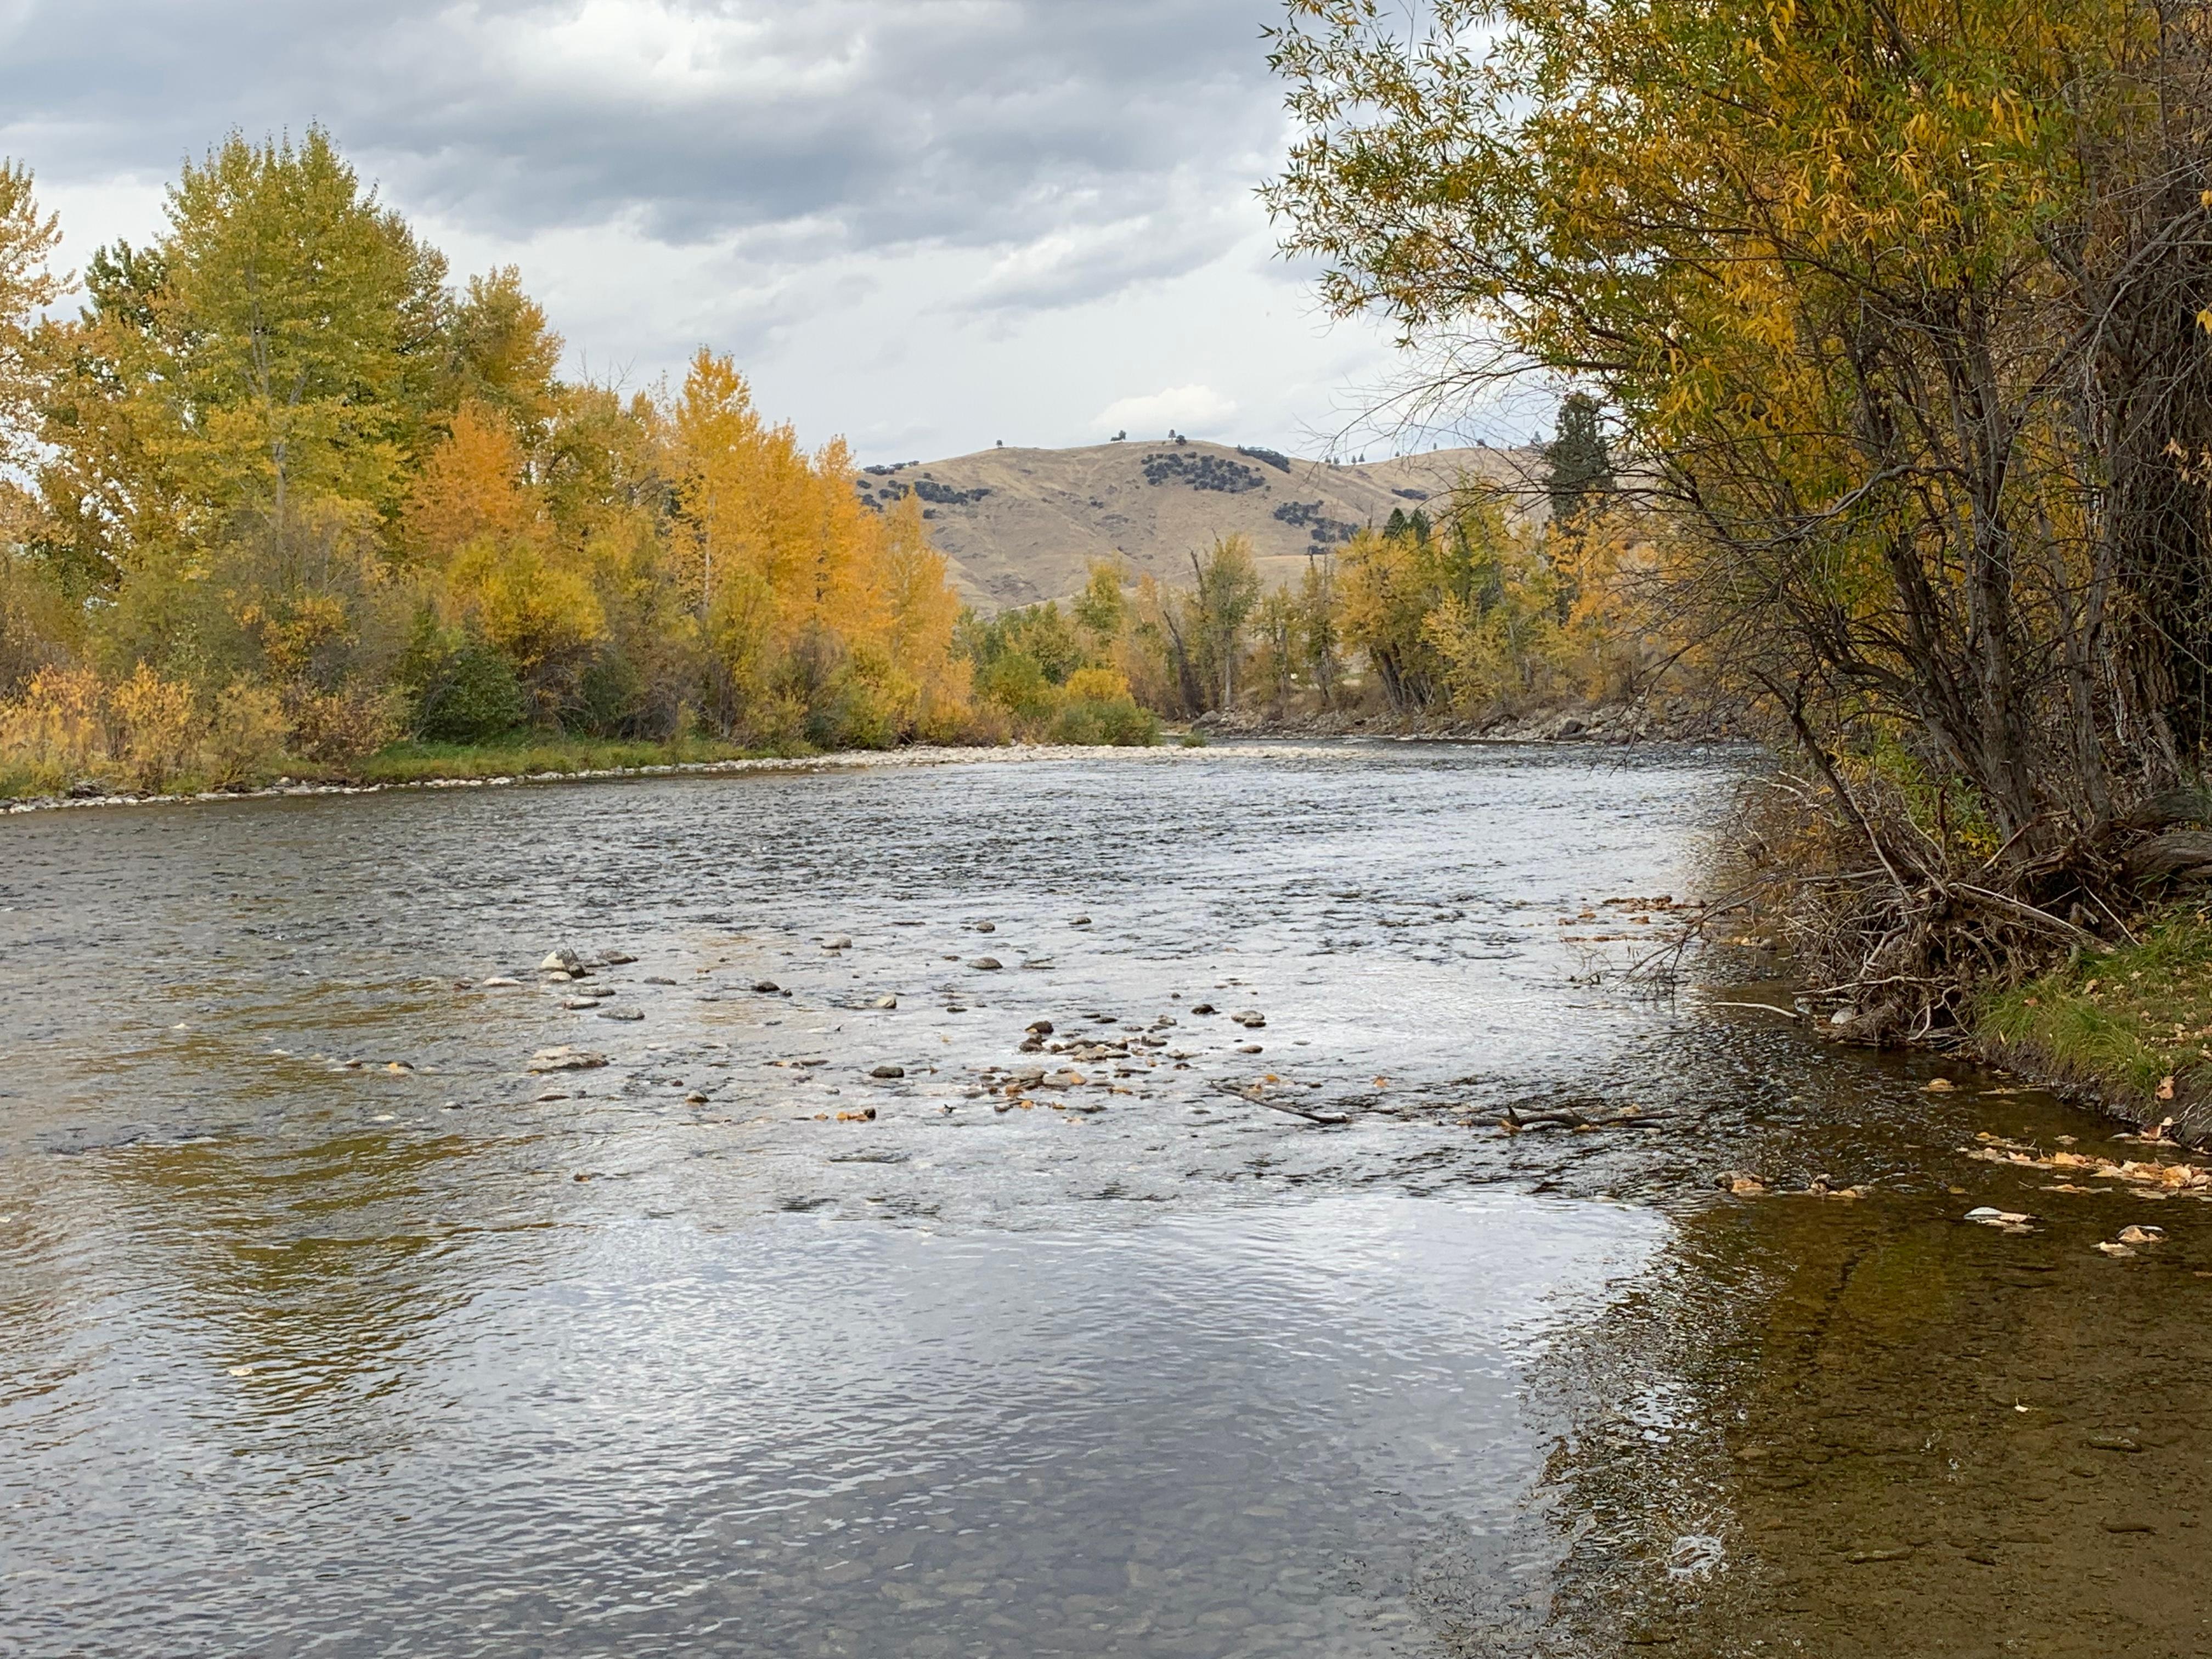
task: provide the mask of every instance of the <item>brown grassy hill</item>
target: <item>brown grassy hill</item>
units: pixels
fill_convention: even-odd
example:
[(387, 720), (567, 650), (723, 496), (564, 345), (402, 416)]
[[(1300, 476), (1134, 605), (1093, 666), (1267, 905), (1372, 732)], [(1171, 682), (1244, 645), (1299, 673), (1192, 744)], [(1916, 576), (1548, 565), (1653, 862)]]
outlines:
[(858, 480), (865, 498), (880, 506), (911, 490), (921, 495), (937, 547), (946, 555), (963, 599), (987, 613), (1073, 594), (1084, 585), (1092, 562), (1106, 559), (1173, 583), (1190, 579), (1190, 555), (1226, 532), (1249, 537), (1263, 576), (1276, 582), (1297, 580), (1310, 554), (1329, 550), (1360, 527), (1447, 494), (1467, 478), (1519, 484), (1535, 475), (1534, 451), (1459, 447), (1363, 465), (1333, 465), (1196, 441), (1120, 441), (1067, 449), (995, 448), (940, 461), (867, 468)]

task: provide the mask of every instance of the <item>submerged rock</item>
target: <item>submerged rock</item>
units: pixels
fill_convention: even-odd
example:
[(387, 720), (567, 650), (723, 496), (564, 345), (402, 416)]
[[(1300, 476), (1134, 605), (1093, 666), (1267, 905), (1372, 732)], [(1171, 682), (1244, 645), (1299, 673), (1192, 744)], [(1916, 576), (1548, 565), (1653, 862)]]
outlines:
[(895, 1010), (899, 1006), (896, 994), (886, 994), (875, 999), (872, 1007), (881, 1010)]
[(982, 956), (970, 960), (968, 964), (970, 969), (980, 970), (997, 970), (1002, 968), (1002, 964), (997, 958), (988, 956)]
[(770, 979), (761, 979), (753, 982), (750, 988), (752, 991), (762, 994), (773, 994), (779, 993), (780, 988), (777, 982)]
[(617, 1005), (600, 1008), (599, 1017), (605, 1019), (628, 1022), (642, 1021), (645, 1017), (643, 1010), (633, 1005)]
[(896, 1065), (885, 1064), (874, 1066), (868, 1074), (873, 1079), (887, 1080), (902, 1079), (906, 1074), (904, 1067)]
[(605, 1054), (565, 1045), (540, 1049), (533, 1057), (527, 1069), (534, 1073), (579, 1071), (603, 1067), (609, 1063)]

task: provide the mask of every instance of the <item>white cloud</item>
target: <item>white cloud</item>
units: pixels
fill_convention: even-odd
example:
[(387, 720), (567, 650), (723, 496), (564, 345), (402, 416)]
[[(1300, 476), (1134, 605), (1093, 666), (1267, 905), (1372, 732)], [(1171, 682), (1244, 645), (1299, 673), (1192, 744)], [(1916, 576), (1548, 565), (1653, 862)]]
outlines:
[(1123, 398), (1109, 404), (1095, 417), (1093, 424), (1102, 428), (1128, 429), (1145, 435), (1169, 429), (1201, 428), (1201, 435), (1212, 435), (1237, 413), (1237, 403), (1205, 385), (1186, 385), (1139, 396)]
[(465, 272), (514, 262), (571, 344), (571, 367), (648, 383), (705, 343), (735, 356), (768, 410), (793, 419), (810, 443), (842, 432), (868, 460), (927, 457), (1008, 443), (1062, 444), (1175, 427), (1317, 454), (1393, 360), (1379, 328), (1318, 321), (1303, 272), (1282, 264), (1252, 191), (1279, 161), (1286, 128), (1258, 31), (1279, 15), (1279, 0), (387, 0), (276, 9), (254, 0), (0, 0), (0, 151), (31, 163), (67, 232), (66, 261), (80, 269), (99, 242), (161, 234), (161, 183), (234, 125), (253, 137), (322, 121), (365, 175)]

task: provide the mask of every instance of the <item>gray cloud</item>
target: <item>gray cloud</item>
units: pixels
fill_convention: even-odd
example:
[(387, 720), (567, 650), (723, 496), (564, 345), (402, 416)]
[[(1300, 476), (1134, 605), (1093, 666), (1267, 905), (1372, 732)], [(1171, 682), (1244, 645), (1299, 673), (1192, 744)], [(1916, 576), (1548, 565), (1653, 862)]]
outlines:
[(406, 0), (289, 8), (258, 0), (21, 0), (0, 9), (0, 144), (53, 178), (163, 174), (235, 125), (252, 136), (321, 120), (399, 205), (508, 237), (617, 222), (662, 243), (726, 242), (764, 264), (799, 265), (827, 252), (930, 244), (1011, 251), (986, 300), (1024, 307), (1095, 297), (1102, 285), (1173, 275), (1218, 255), (1236, 236), (1223, 200), (1246, 192), (1276, 152), (1281, 122), (1258, 34), (1273, 0)]
[(1099, 410), (1142, 410), (1152, 421), (1298, 449), (1350, 386), (1382, 380), (1389, 354), (1379, 332), (1320, 327), (1300, 269), (1274, 259), (1253, 188), (1279, 161), (1285, 126), (1259, 34), (1282, 0), (0, 0), (0, 152), (30, 162), (70, 236), (64, 260), (79, 268), (95, 241), (156, 232), (159, 184), (234, 126), (253, 137), (319, 122), (464, 270), (514, 260), (570, 343), (570, 370), (640, 385), (674, 373), (702, 341), (737, 354), (766, 408), (796, 420), (811, 441), (848, 432), (870, 459), (908, 459), (1009, 442), (1091, 442), (1113, 428)]

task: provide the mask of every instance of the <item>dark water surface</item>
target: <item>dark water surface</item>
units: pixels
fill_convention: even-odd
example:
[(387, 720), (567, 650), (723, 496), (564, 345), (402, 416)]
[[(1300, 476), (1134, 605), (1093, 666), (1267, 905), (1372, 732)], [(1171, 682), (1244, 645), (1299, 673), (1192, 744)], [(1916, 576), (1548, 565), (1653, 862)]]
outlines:
[[(2199, 1522), (2212, 1422), (2203, 1206), (1971, 1158), (1978, 1133), (2106, 1151), (2111, 1126), (1963, 1069), (1835, 1052), (1761, 1008), (1771, 988), (1638, 996), (1616, 975), (1695, 886), (1695, 840), (1739, 775), (1725, 757), (1350, 745), (27, 815), (0, 827), (0, 1653), (30, 1655), (1275, 1655), (1711, 1653), (2199, 1654), (2212, 1650)], [(555, 986), (535, 969), (556, 947), (636, 957)], [(1717, 1192), (1729, 1167), (1784, 1188), (1859, 1186), (1858, 1200)], [(1017, 1051), (1034, 1020), (1130, 1053)], [(604, 1067), (532, 1075), (532, 1054), (563, 1043), (605, 1054)], [(2134, 1221), (2169, 1235), (2124, 1261), (2092, 1249)], [(1599, 1118), (1600, 1129), (1499, 1129), (1507, 1110)], [(2038, 1215), (2020, 1235), (1962, 1223), (1978, 1203)]]

